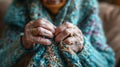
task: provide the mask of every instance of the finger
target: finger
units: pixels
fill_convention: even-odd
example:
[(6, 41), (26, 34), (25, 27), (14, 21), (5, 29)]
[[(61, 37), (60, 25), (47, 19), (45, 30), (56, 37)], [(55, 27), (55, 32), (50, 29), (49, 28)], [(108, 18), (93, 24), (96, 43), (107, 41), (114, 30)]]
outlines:
[(49, 21), (43, 18), (42, 17), (43, 20), (52, 26), (56, 29), (56, 26), (54, 25)]
[(51, 44), (51, 41), (48, 39), (40, 37), (33, 37), (32, 39), (34, 43), (38, 44), (49, 45)]
[(52, 32), (53, 33), (55, 33), (55, 29), (53, 25), (52, 24), (51, 25), (49, 21), (49, 23), (45, 21), (42, 19), (38, 19), (38, 20), (34, 22), (34, 27), (42, 27)]
[(79, 36), (83, 35), (82, 31), (79, 29), (78, 32)]
[(65, 30), (67, 28), (73, 27), (73, 24), (69, 23), (70, 22), (66, 22), (64, 23), (56, 29), (55, 35), (57, 35), (61, 32)]
[(70, 48), (75, 52), (77, 52), (82, 49), (82, 45), (70, 45)]
[(30, 21), (30, 22), (26, 24), (25, 29), (29, 29), (33, 27), (32, 26), (34, 22), (32, 21)]
[(69, 30), (71, 29), (65, 29), (65, 30), (56, 36), (55, 40), (58, 42), (62, 41), (63, 40), (67, 37), (73, 32)]
[(74, 37), (69, 37), (62, 42), (69, 45), (77, 44), (79, 44), (77, 43), (81, 40), (78, 39), (78, 36), (72, 36)]
[(34, 36), (38, 35), (45, 36), (49, 38), (53, 38), (53, 36), (54, 36), (52, 32), (48, 30), (41, 27), (37, 27), (39, 28), (34, 28), (31, 30), (33, 35), (36, 35)]

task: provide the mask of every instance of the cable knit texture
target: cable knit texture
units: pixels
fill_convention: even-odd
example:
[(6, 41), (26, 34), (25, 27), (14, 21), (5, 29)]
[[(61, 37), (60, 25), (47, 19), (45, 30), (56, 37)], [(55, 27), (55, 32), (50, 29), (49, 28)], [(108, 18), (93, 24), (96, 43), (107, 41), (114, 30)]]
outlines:
[[(103, 30), (101, 21), (98, 16), (98, 4), (96, 0), (68, 0), (65, 6), (60, 10), (55, 19), (57, 20), (53, 21), (45, 8), (44, 8), (39, 0), (24, 0), (26, 1), (20, 0), (14, 0), (7, 13), (5, 19), (7, 27), (5, 33), (4, 31), (3, 37), (5, 37), (0, 40), (0, 67), (11, 67), (18, 62), (24, 56), (30, 53), (31, 52), (35, 52), (35, 53), (31, 58), (27, 65), (27, 67), (113, 67), (114, 65), (114, 53), (110, 47), (106, 44), (106, 38), (105, 38)], [(21, 45), (20, 39), (20, 35), (19, 34), (24, 31), (24, 28), (28, 21), (39, 19), (40, 18), (44, 18), (52, 22), (53, 24), (57, 26), (61, 25), (64, 21), (67, 21), (73, 23), (73, 24), (78, 26), (81, 31), (83, 32), (84, 38), (84, 47), (82, 51), (77, 53), (76, 53), (69, 48), (65, 43), (65, 45), (61, 45), (62, 48), (58, 47), (56, 42), (52, 39), (51, 38), (52, 44), (49, 46), (44, 46), (40, 44), (36, 44), (35, 48), (30, 50), (28, 50), (24, 49)]]

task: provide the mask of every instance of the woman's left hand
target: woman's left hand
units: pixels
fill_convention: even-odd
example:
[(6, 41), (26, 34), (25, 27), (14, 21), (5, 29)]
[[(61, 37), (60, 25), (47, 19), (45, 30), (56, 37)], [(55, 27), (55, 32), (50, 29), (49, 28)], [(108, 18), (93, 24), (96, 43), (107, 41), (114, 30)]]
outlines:
[(80, 29), (76, 26), (71, 23), (67, 22), (64, 23), (60, 26), (57, 28), (55, 33), (56, 37), (55, 39), (58, 43), (59, 42), (63, 41), (64, 44), (70, 45), (70, 47), (73, 51), (77, 52), (82, 50), (83, 46), (83, 42), (84, 42), (82, 33)]

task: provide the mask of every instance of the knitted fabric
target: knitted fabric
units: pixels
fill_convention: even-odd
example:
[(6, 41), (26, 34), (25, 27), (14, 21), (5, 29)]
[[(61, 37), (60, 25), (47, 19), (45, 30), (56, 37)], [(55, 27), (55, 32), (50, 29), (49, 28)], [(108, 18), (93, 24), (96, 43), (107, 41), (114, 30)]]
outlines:
[[(20, 0), (14, 0), (14, 1), (8, 10), (5, 19), (7, 27), (3, 35), (3, 37), (4, 38), (0, 39), (0, 63), (0, 67), (10, 67), (12, 66), (19, 61), (19, 59), (30, 52), (35, 52), (35, 54), (31, 59), (27, 65), (27, 67), (113, 67), (114, 65), (114, 53), (110, 47), (106, 44), (106, 38), (105, 38), (102, 26), (102, 24), (98, 16), (98, 2), (97, 4), (96, 0), (68, 0), (66, 4), (59, 12), (55, 18), (55, 21), (52, 20), (49, 14), (45, 8), (44, 8), (39, 0), (24, 0), (26, 1)], [(59, 26), (63, 23), (67, 21), (68, 22), (70, 22), (75, 25), (79, 27), (79, 29), (83, 32), (84, 38), (84, 47), (82, 51), (77, 53), (76, 53), (70, 49), (68, 45), (66, 44), (61, 47), (57, 46), (60, 43), (56, 43), (53, 38), (52, 40), (51, 38), (52, 44), (49, 46), (44, 46), (41, 44), (36, 44), (35, 48), (28, 50), (24, 49), (21, 45), (20, 35), (18, 35), (22, 32), (24, 32), (24, 28), (26, 24), (30, 21), (39, 19), (40, 18), (44, 18), (48, 20), (52, 23), (57, 26)]]

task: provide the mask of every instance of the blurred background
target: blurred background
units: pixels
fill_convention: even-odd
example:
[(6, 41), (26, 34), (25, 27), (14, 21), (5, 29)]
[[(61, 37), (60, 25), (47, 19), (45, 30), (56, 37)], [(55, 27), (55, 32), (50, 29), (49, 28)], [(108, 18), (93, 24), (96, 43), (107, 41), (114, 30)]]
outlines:
[[(110, 46), (112, 47), (116, 54), (116, 67), (120, 67), (120, 0), (99, 0), (100, 12), (100, 18), (102, 19), (103, 23), (106, 36), (108, 40), (109, 41), (107, 41)], [(3, 21), (6, 12), (8, 8), (12, 1), (13, 0), (0, 0), (0, 38), (1, 36), (1, 35), (4, 30), (5, 27), (4, 23), (4, 19)]]

